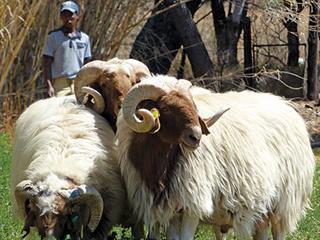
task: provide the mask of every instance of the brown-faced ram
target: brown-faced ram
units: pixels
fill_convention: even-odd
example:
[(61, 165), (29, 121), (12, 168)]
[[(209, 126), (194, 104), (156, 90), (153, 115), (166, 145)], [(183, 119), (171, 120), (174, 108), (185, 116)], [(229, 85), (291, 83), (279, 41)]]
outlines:
[(111, 126), (115, 131), (116, 119), (123, 100), (127, 92), (135, 83), (140, 82), (141, 78), (151, 75), (146, 65), (139, 61), (132, 59), (122, 59), (114, 58), (108, 61), (103, 61), (97, 60), (90, 62), (82, 67), (75, 80), (75, 94), (79, 103), (83, 103), (87, 106), (93, 109), (100, 114), (110, 123)]
[(222, 238), (220, 231), (225, 232), (231, 227), (241, 239), (254, 235), (254, 239), (267, 239), (269, 222), (272, 226), (273, 239), (284, 239), (286, 233), (293, 231), (308, 206), (311, 192), (315, 163), (305, 123), (289, 102), (267, 93), (242, 92), (214, 93), (202, 88), (193, 86), (188, 81), (160, 75), (145, 79), (133, 87), (126, 96), (118, 117), (116, 138), (118, 159), (127, 190), (129, 200), (133, 206), (135, 212), (151, 229), (151, 237), (159, 239), (159, 227), (167, 227), (168, 239), (193, 239), (199, 220), (216, 225), (218, 238)]

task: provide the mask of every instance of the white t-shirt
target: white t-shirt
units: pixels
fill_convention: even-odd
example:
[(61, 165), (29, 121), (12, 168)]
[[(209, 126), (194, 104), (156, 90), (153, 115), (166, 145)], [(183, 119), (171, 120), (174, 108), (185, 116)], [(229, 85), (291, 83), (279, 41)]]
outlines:
[(52, 71), (52, 78), (66, 77), (71, 79), (75, 78), (80, 69), (83, 65), (85, 59), (91, 59), (91, 51), (90, 40), (88, 35), (82, 32), (77, 32), (76, 36), (71, 38), (66, 35), (61, 29), (50, 32), (49, 34), (44, 48), (43, 55), (48, 56), (53, 58)]

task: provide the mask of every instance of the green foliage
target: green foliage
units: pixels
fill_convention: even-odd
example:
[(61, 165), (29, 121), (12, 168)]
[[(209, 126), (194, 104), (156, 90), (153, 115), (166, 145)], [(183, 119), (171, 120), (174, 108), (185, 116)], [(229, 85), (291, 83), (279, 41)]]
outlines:
[(0, 215), (0, 239), (8, 240), (15, 239), (19, 239), (20, 234), (22, 227), (21, 223), (17, 220), (13, 219), (11, 211), (10, 196), (10, 185), (9, 180), (11, 153), (11, 147), (7, 136), (3, 134), (0, 134), (0, 210), (1, 208)]
[[(22, 221), (13, 218), (11, 213), (10, 194), (10, 185), (9, 180), (11, 153), (12, 155), (12, 148), (6, 135), (0, 133), (0, 208), (0, 240), (13, 240), (20, 239), (20, 234), (22, 227)], [(320, 161), (319, 163), (320, 155), (320, 150), (314, 153), (318, 156), (317, 167), (314, 180), (314, 190), (311, 201), (311, 208), (308, 212), (306, 217), (300, 222), (296, 232), (290, 235), (287, 239), (292, 240), (318, 240), (320, 235)], [(201, 240), (214, 239), (214, 235), (210, 226), (206, 225), (201, 225), (198, 229), (196, 236), (196, 240)], [(129, 240), (131, 237), (129, 230), (116, 227), (113, 232), (117, 240)], [(233, 239), (232, 233), (228, 235), (228, 240)], [(40, 239), (33, 235), (28, 239)]]

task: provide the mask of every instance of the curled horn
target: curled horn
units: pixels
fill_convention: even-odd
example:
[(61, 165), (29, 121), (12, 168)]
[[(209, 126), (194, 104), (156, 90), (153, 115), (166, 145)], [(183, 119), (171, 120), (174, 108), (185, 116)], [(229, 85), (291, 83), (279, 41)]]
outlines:
[(147, 66), (143, 63), (137, 60), (133, 59), (128, 59), (124, 60), (124, 63), (131, 65), (133, 73), (133, 76), (135, 76), (135, 79), (133, 79), (133, 82), (136, 83), (140, 82), (142, 78), (146, 77), (151, 76), (151, 74)]
[[(87, 89), (92, 89), (91, 87), (87, 87), (89, 86), (95, 82), (104, 72), (108, 63), (104, 61), (96, 60), (95, 60), (84, 65), (80, 70), (76, 77), (74, 85), (75, 92), (76, 98), (78, 102), (83, 103), (83, 102), (85, 98), (89, 94), (91, 95), (93, 91), (98, 92), (93, 89), (90, 93), (90, 90)], [(92, 96), (94, 99), (94, 105), (93, 109), (101, 111), (102, 107), (104, 110), (104, 100), (102, 96), (101, 95), (93, 94)], [(98, 104), (103, 104), (103, 107), (102, 105)], [(82, 88), (85, 87), (87, 88)]]
[(81, 185), (71, 190), (63, 190), (59, 191), (60, 194), (66, 198), (69, 202), (74, 203), (82, 203), (87, 204), (85, 205), (89, 207), (90, 213), (90, 219), (88, 225), (91, 231), (95, 230), (101, 218), (103, 211), (103, 200), (99, 192), (93, 187), (85, 185)]
[(16, 185), (14, 193), (15, 197), (15, 201), (16, 201), (19, 213), (19, 214), (23, 213), (24, 215), (25, 211), (25, 201), (28, 199), (34, 199), (38, 192), (38, 190), (33, 183), (29, 180), (23, 180), (17, 185)]
[(156, 84), (156, 82), (144, 81), (143, 83), (133, 86), (127, 94), (125, 98), (122, 106), (123, 116), (126, 122), (131, 129), (136, 132), (141, 133), (146, 133), (150, 131), (154, 128), (155, 124), (155, 120), (152, 113), (146, 109), (139, 109), (137, 112), (142, 119), (140, 119), (136, 114), (136, 109), (139, 103), (144, 100), (151, 100), (155, 101), (161, 96), (166, 94), (169, 90), (164, 86), (159, 85), (161, 84)]
[[(88, 106), (94, 110), (96, 112), (100, 114), (103, 113), (103, 112), (105, 108), (105, 102), (103, 97), (99, 92), (94, 89), (90, 87), (85, 86), (81, 88), (81, 92), (84, 93), (85, 93), (82, 103)], [(93, 104), (92, 102), (88, 103), (89, 97), (90, 96), (92, 96), (94, 100)]]

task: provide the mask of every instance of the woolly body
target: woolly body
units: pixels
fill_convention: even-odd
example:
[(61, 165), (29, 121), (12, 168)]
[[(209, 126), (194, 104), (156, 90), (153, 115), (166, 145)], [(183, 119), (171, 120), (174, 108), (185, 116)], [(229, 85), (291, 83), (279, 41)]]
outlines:
[[(77, 185), (86, 184), (94, 186), (100, 193), (102, 197), (112, 211), (105, 212), (109, 221), (110, 226), (118, 222), (125, 203), (125, 193), (122, 184), (118, 167), (116, 163), (111, 156), (109, 151), (112, 147), (113, 143), (114, 134), (108, 123), (99, 115), (87, 108), (81, 106), (77, 104), (74, 96), (69, 97), (63, 97), (40, 100), (31, 105), (27, 109), (19, 118), (16, 124), (13, 157), (11, 168), (11, 190), (21, 181), (28, 179), (38, 186), (39, 189), (52, 193), (64, 188), (71, 182)], [(23, 216), (23, 206), (18, 207), (12, 191), (13, 211)], [(50, 209), (53, 197), (53, 195), (43, 199)], [(98, 174), (97, 179), (90, 177), (93, 173)], [(103, 185), (98, 183), (103, 181)]]
[[(118, 147), (118, 158), (127, 189), (129, 199), (136, 213), (152, 228), (158, 222), (165, 227), (169, 225), (170, 219), (182, 211), (191, 216), (197, 216), (202, 220), (211, 222), (216, 210), (232, 213), (234, 231), (240, 236), (247, 237), (253, 233), (254, 221), (271, 212), (279, 217), (281, 225), (285, 231), (293, 231), (308, 206), (310, 196), (312, 189), (312, 182), (315, 163), (304, 121), (294, 109), (289, 102), (267, 93), (242, 92), (214, 93), (199, 87), (192, 87), (190, 91), (199, 112), (200, 117), (207, 118), (222, 108), (230, 107), (229, 111), (222, 116), (210, 129), (211, 133), (207, 136), (202, 136), (200, 147), (193, 151), (186, 149), (180, 144), (181, 153), (175, 163), (174, 171), (161, 198), (155, 201), (155, 197), (130, 161), (129, 148), (136, 133), (129, 128), (120, 113), (117, 124), (118, 130), (116, 136)], [(161, 83), (161, 77), (157, 76), (156, 81)], [(146, 148), (153, 148), (146, 143)]]

